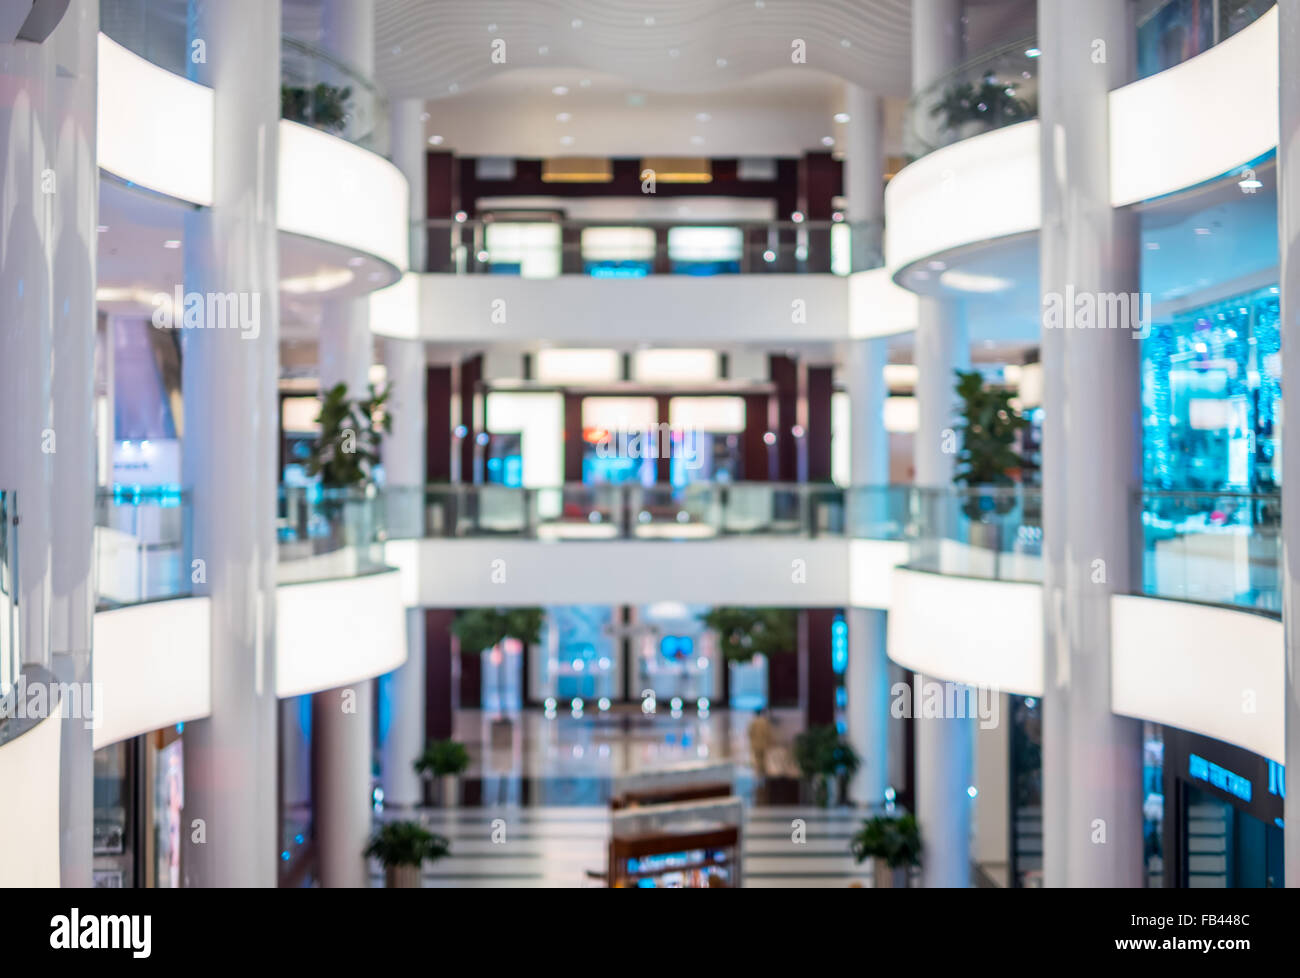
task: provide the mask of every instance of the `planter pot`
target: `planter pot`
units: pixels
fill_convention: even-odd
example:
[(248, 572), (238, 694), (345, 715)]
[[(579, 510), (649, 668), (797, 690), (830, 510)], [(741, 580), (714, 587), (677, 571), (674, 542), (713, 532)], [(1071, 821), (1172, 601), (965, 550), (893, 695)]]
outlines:
[(386, 867), (385, 871), (386, 887), (391, 888), (422, 888), (421, 865), (396, 865)]
[(455, 775), (431, 776), (426, 774), (422, 780), (425, 807), (456, 807), (459, 802), (459, 777)]
[(495, 749), (509, 749), (513, 743), (513, 727), (512, 720), (507, 717), (499, 717), (492, 720), (490, 724), (489, 738), (491, 747)]
[(908, 872), (907, 867), (891, 868), (884, 859), (877, 858), (873, 860), (873, 888), (908, 888)]

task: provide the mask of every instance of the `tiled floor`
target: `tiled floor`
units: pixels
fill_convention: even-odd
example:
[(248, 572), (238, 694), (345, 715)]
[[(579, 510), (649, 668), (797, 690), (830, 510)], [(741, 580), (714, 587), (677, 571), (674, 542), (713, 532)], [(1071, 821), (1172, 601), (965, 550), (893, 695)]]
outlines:
[[(610, 825), (608, 797), (616, 778), (629, 773), (694, 760), (732, 761), (737, 792), (746, 802), (742, 854), (745, 887), (843, 887), (855, 882), (870, 886), (869, 866), (854, 864), (847, 842), (863, 816), (847, 808), (822, 809), (811, 805), (771, 806), (753, 804), (755, 786), (745, 731), (751, 717), (720, 712), (701, 718), (692, 711), (679, 718), (633, 715), (574, 718), (565, 713), (551, 720), (536, 711), (516, 717), (508, 730), (498, 724), (494, 741), (491, 721), (476, 713), (459, 714), (455, 735), (469, 745), (473, 761), (465, 780), (461, 806), (448, 809), (422, 809), (418, 816), (452, 843), (450, 857), (425, 867), (426, 887), (572, 887), (604, 885), (587, 874), (605, 872)], [(787, 743), (796, 729), (797, 713), (774, 717), (781, 745), (768, 756), (771, 776), (793, 774)], [(782, 779), (788, 796), (794, 783)], [(372, 882), (382, 884), (377, 869)]]

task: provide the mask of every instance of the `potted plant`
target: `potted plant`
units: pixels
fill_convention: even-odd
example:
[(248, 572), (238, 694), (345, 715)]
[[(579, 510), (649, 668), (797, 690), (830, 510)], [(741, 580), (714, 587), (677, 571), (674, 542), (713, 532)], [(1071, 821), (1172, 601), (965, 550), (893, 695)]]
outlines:
[(717, 635), (724, 658), (727, 662), (748, 663), (756, 653), (771, 659), (773, 655), (793, 651), (797, 646), (796, 610), (781, 608), (747, 608), (717, 607), (700, 616), (700, 621)]
[(366, 546), (378, 539), (378, 529), (373, 518), (373, 500), (368, 497), (373, 468), (380, 460), (379, 451), (384, 434), (391, 431), (392, 419), (387, 407), (391, 384), (381, 391), (370, 385), (368, 396), (356, 399), (349, 398), (347, 385), (340, 382), (324, 393), (317, 419), (319, 431), (310, 448), (307, 465), (307, 474), (319, 477), (322, 489), (321, 514), (328, 523), (331, 550), (346, 546)]
[(850, 846), (856, 862), (860, 864), (870, 857), (873, 861), (873, 885), (877, 888), (905, 888), (908, 884), (908, 873), (911, 868), (920, 864), (922, 845), (915, 816), (909, 813), (900, 815), (878, 815), (864, 821), (862, 827), (851, 839)]
[[(979, 372), (957, 370), (955, 390), (960, 403), (958, 429), (961, 435), (961, 448), (952, 482), (968, 489), (961, 508), (971, 522), (971, 544), (992, 551), (996, 559), (1000, 550), (999, 523), (995, 517), (1007, 514), (1014, 508), (1017, 499), (1005, 489), (1014, 485), (1031, 466), (1016, 448), (1020, 432), (1030, 424), (1012, 405), (1013, 394), (1010, 390), (988, 386)], [(986, 493), (977, 491), (984, 486), (1004, 490)]]
[[(500, 646), (506, 638), (513, 638), (523, 643), (526, 655), (527, 646), (539, 642), (545, 615), (543, 609), (536, 607), (513, 608), (473, 608), (460, 612), (452, 626), (452, 631), (459, 641), (460, 651), (477, 654)], [(511, 737), (511, 721), (504, 708), (504, 670), (499, 668), (498, 703), (499, 711), (492, 721), (490, 735), (493, 746), (509, 745)]]
[(793, 747), (794, 758), (802, 774), (812, 784), (815, 802), (823, 807), (829, 804), (831, 782), (837, 783), (840, 803), (847, 803), (847, 784), (860, 765), (860, 758), (851, 745), (841, 737), (837, 727), (832, 724), (810, 727), (795, 737)]
[(312, 87), (281, 85), (281, 118), (310, 125), (328, 132), (337, 133), (343, 129), (347, 121), (352, 89), (348, 86), (334, 86), (321, 82)]
[(414, 768), (424, 781), (427, 805), (455, 806), (458, 796), (458, 777), (469, 767), (470, 759), (465, 744), (449, 739), (429, 740), (420, 757), (414, 763)]
[(416, 821), (394, 821), (383, 824), (372, 838), (365, 851), (365, 856), (377, 858), (385, 868), (385, 885), (390, 888), (420, 888), (422, 865), (426, 860), (434, 861), (445, 857), (449, 851), (449, 842), (445, 837), (431, 832)]

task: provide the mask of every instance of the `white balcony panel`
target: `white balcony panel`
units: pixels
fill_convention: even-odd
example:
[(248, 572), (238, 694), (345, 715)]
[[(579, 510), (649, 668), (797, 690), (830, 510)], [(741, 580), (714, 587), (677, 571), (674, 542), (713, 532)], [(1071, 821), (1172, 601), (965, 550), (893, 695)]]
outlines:
[(319, 691), (357, 682), (390, 672), (405, 662), (407, 654), (405, 620), (399, 571), (389, 571), (357, 577), (278, 586), (276, 610), (276, 694), (281, 698)]
[(848, 603), (855, 607), (887, 610), (891, 607), (895, 567), (908, 561), (908, 544), (900, 541), (853, 539), (848, 543), (850, 568)]
[[(572, 274), (541, 281), (501, 275), (438, 275), (421, 275), (419, 337), (431, 342), (524, 343), (541, 340), (557, 346), (590, 344), (602, 347), (623, 343), (697, 347), (714, 344), (845, 340), (849, 338), (849, 279), (833, 275), (655, 275), (630, 279), (604, 279)], [(409, 331), (376, 320), (372, 328), (377, 334), (409, 336)]]
[(1245, 29), (1199, 55), (1176, 66), (1110, 92), (1110, 160), (1112, 204), (1121, 206), (1167, 194), (1222, 176), (1276, 148), (1279, 129), (1279, 55), (1278, 16), (1276, 6)]
[(403, 272), (409, 267), (409, 188), (405, 177), (391, 162), (346, 140), (298, 123), (281, 120), (279, 126), (277, 225), (279, 230), (348, 247), (375, 256)]
[(56, 709), (52, 715), (38, 722), (33, 728), (0, 746), (0, 783), (5, 786), (4, 803), (0, 805), (0, 839), (5, 840), (4, 858), (0, 860), (0, 888), (23, 887), (58, 887), (60, 883), (59, 861), (61, 712)]
[(1117, 713), (1172, 726), (1231, 743), (1284, 764), (1284, 706), (1285, 668), (1282, 622), (1258, 614), (1207, 605), (1139, 596), (1112, 597), (1112, 710)]
[(403, 570), (418, 573), (418, 603), (430, 607), (572, 604), (576, 601), (595, 604), (635, 604), (663, 601), (724, 605), (808, 607), (840, 607), (848, 598), (848, 548), (841, 539), (731, 538), (720, 540), (566, 540), (559, 542), (500, 539), (431, 539), (418, 542), (414, 555), (407, 549), (402, 556)]
[(97, 159), (100, 168), (130, 183), (194, 204), (211, 205), (213, 197), (213, 134), (214, 98), (212, 90), (149, 62), (101, 33), (98, 37), (98, 100)]
[(887, 267), (895, 271), (922, 259), (970, 244), (1036, 230), (1041, 226), (1039, 122), (1032, 120), (968, 138), (935, 151), (903, 168), (887, 186), (885, 195), (886, 219), (885, 255)]
[(893, 575), (888, 632), (888, 655), (893, 661), (933, 679), (956, 681), (1022, 695), (1042, 696), (1042, 598), (1040, 585), (949, 576), (897, 568)]
[(96, 613), (93, 621), (94, 681), (98, 694), (93, 740), (95, 749), (141, 734), (211, 714), (211, 602), (207, 597), (188, 597), (140, 604)]

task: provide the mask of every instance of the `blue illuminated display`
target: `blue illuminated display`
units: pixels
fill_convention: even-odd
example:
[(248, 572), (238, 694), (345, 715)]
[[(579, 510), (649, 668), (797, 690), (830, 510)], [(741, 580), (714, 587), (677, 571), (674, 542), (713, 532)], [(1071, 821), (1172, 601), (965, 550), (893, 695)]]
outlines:
[(1189, 755), (1189, 774), (1192, 779), (1203, 781), (1223, 791), (1248, 802), (1252, 799), (1252, 784), (1250, 780), (1234, 773), (1193, 753)]
[(1285, 767), (1276, 761), (1268, 760), (1269, 793), (1285, 799), (1286, 795), (1285, 776)]

